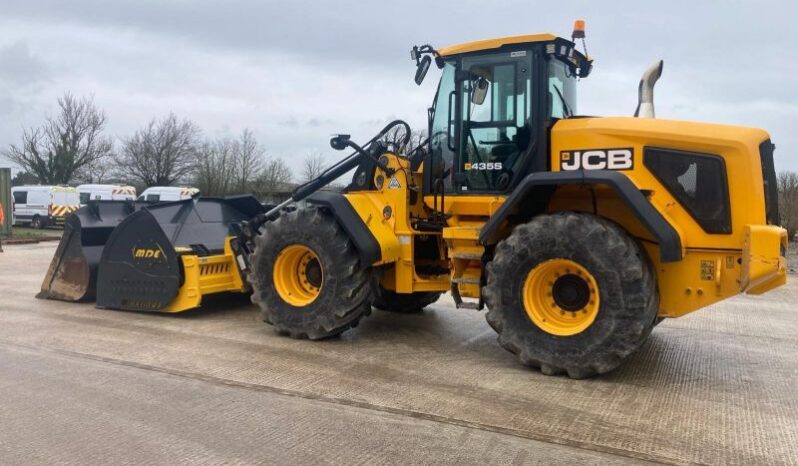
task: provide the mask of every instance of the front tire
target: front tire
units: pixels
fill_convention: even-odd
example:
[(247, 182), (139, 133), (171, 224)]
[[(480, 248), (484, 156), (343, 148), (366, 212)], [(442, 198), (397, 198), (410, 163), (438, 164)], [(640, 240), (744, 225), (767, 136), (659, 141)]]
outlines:
[(584, 378), (612, 371), (641, 346), (650, 333), (655, 321), (659, 302), (654, 274), (645, 254), (638, 244), (618, 225), (593, 215), (567, 212), (536, 217), (528, 223), (517, 226), (510, 236), (498, 244), (493, 260), (487, 265), (487, 285), (483, 291), (489, 311), (486, 316), (489, 324), (498, 332), (500, 345), (518, 356), (523, 364), (539, 368), (546, 375), (566, 373), (573, 378)]
[(262, 319), (271, 324), (280, 332), (295, 338), (321, 339), (337, 335), (356, 325), (360, 319), (371, 312), (372, 291), (370, 285), (370, 270), (359, 263), (359, 256), (352, 243), (333, 217), (321, 208), (309, 207), (283, 213), (277, 220), (265, 223), (261, 232), (255, 239), (255, 249), (250, 258), (251, 269), (248, 279), (253, 288), (252, 301), (260, 307)]

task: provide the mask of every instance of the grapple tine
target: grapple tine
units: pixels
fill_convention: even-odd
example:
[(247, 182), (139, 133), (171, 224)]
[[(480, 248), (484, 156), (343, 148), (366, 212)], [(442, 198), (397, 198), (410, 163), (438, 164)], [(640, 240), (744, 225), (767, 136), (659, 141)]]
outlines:
[(136, 209), (135, 205), (128, 201), (92, 201), (66, 218), (63, 235), (43, 281), (38, 298), (68, 301), (84, 301), (93, 300), (96, 294), (97, 268), (105, 245), (111, 232), (121, 221)]
[(67, 301), (79, 301), (92, 298), (94, 293), (94, 288), (91, 278), (90, 267), (83, 252), (80, 239), (80, 229), (79, 222), (67, 221), (65, 227), (63, 235), (43, 281), (40, 292), (36, 297), (40, 299), (53, 299)]

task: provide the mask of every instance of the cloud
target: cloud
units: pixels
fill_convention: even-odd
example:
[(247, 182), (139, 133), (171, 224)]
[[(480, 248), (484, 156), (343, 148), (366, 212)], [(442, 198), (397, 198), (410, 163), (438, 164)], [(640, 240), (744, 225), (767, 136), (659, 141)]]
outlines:
[(148, 0), (107, 2), (102, 0), (30, 0), (4, 4), (0, 33), (0, 147), (15, 139), (21, 126), (37, 124), (64, 91), (93, 96), (109, 115), (109, 131), (116, 136), (128, 135), (151, 119), (172, 112), (200, 123), (208, 134), (236, 134), (246, 127), (253, 129), (272, 155), (280, 155), (298, 169), (297, 155), (319, 150), (332, 162), (340, 156), (327, 147), (330, 133), (352, 133), (354, 140), (367, 140), (388, 120), (399, 117), (422, 129), (435, 91), (435, 69), (420, 88), (411, 81), (414, 69), (407, 53), (413, 44), (430, 43), (437, 46), (490, 37), (550, 31), (567, 37), (573, 18), (587, 18), (587, 49), (596, 60), (594, 73), (579, 84), (579, 113), (598, 115), (631, 115), (636, 105), (637, 80), (644, 69), (656, 59), (665, 58), (665, 72), (655, 92), (659, 117), (696, 119), (768, 128), (777, 144), (778, 168), (798, 169), (798, 161), (780, 154), (798, 153), (798, 138), (791, 126), (798, 101), (798, 90), (792, 84), (798, 65), (793, 56), (790, 19), (798, 9), (794, 2), (762, 1), (727, 1), (720, 10), (714, 3), (682, 0), (656, 3), (622, 0), (616, 2), (564, 1), (549, 9), (528, 0), (481, 1), (469, 0), (433, 2), (414, 0), (399, 2), (340, 0), (336, 2), (253, 0)]
[(18, 87), (31, 86), (48, 80), (50, 71), (46, 65), (33, 53), (27, 43), (22, 41), (18, 41), (5, 46), (0, 46), (0, 81), (9, 86)]

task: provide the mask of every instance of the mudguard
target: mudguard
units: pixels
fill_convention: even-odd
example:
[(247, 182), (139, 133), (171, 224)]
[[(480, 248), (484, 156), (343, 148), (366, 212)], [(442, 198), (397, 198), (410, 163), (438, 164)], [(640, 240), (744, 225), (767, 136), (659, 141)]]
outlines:
[(480, 232), (479, 241), (485, 245), (496, 244), (500, 239), (499, 234), (503, 221), (514, 217), (522, 221), (544, 212), (550, 198), (557, 186), (579, 184), (602, 184), (613, 188), (644, 226), (658, 242), (660, 247), (660, 258), (662, 262), (674, 262), (682, 259), (682, 246), (679, 234), (649, 201), (643, 193), (625, 176), (615, 171), (605, 170), (577, 170), (575, 171), (547, 172), (534, 173), (525, 177), (503, 204), (484, 226)]
[(351, 239), (360, 256), (361, 264), (370, 265), (381, 260), (382, 252), (379, 243), (344, 195), (335, 192), (325, 191), (318, 191), (307, 198), (308, 203), (326, 207), (335, 217), (337, 221)]

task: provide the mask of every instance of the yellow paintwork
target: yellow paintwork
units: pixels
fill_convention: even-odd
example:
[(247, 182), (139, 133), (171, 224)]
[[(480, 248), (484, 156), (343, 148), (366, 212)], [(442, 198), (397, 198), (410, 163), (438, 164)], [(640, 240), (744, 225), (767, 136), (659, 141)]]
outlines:
[[(765, 131), (754, 128), (683, 121), (621, 117), (561, 120), (551, 131), (551, 164), (553, 172), (560, 169), (559, 154), (563, 151), (597, 148), (630, 147), (634, 149), (634, 169), (622, 171), (639, 189), (651, 191), (649, 200), (678, 232), (682, 242), (684, 259), (678, 262), (660, 263), (659, 249), (649, 234), (612, 190), (604, 188), (571, 187), (559, 189), (549, 207), (549, 211), (568, 210), (593, 212), (592, 194), (596, 196), (597, 214), (617, 222), (641, 241), (655, 267), (660, 293), (660, 317), (678, 317), (744, 291), (753, 292), (757, 289), (741, 290), (743, 250), (747, 229), (766, 228), (781, 231), (778, 227), (765, 227), (764, 187), (759, 156), (759, 144), (769, 137)], [(732, 234), (710, 234), (705, 232), (685, 209), (643, 165), (643, 146), (650, 146), (715, 154), (723, 157), (729, 182)], [(771, 264), (780, 262), (778, 249), (770, 248), (762, 260)], [(770, 283), (786, 280), (785, 272), (780, 272)], [(735, 179), (747, 180), (743, 183), (733, 183)], [(708, 278), (708, 272), (714, 273), (713, 279)]]
[(230, 243), (233, 237), (228, 237), (225, 242), (224, 253), (219, 255), (202, 257), (192, 254), (184, 254), (179, 257), (182, 262), (184, 283), (179, 290), (178, 295), (169, 305), (161, 310), (162, 312), (173, 313), (181, 312), (199, 307), (202, 301), (202, 297), (206, 295), (224, 292), (244, 292), (248, 289), (243, 280)]
[(454, 45), (443, 48), (437, 51), (442, 57), (453, 55), (484, 50), (499, 48), (505, 45), (513, 44), (552, 41), (558, 38), (555, 34), (543, 33), (541, 34), (521, 35), (475, 41)]
[[(319, 296), (321, 287), (316, 287), (308, 280), (307, 273), (308, 265), (314, 260), (318, 262), (318, 257), (314, 251), (303, 245), (295, 244), (287, 247), (280, 252), (274, 265), (273, 273), (275, 290), (284, 301), (296, 307), (301, 307), (309, 305)], [(322, 283), (323, 281), (323, 270), (322, 272)]]
[[(422, 201), (420, 179), (410, 172), (408, 161), (391, 154), (385, 154), (389, 167), (396, 170), (392, 180), (378, 169), (375, 175), (375, 185), (380, 188), (376, 191), (347, 193), (345, 196), (379, 243), (381, 250), (381, 260), (372, 265), (393, 264), (388, 268), (384, 269), (381, 283), (385, 288), (401, 293), (408, 293), (426, 291), (445, 291), (449, 289), (449, 275), (438, 275), (422, 276), (415, 271), (414, 249), (417, 236), (435, 236), (435, 233), (415, 231), (411, 225), (411, 215), (417, 217), (425, 215)], [(417, 194), (415, 203), (410, 203), (410, 193), (413, 189)]]
[[(528, 272), (522, 290), (522, 299), (525, 312), (532, 322), (539, 328), (548, 333), (559, 336), (570, 336), (578, 334), (587, 329), (595, 320), (598, 314), (600, 306), (600, 300), (597, 282), (591, 273), (581, 265), (569, 259), (552, 259), (541, 263)], [(565, 275), (576, 275), (584, 281), (590, 291), (590, 300), (584, 308), (576, 311), (568, 311), (558, 306), (554, 301), (552, 293), (556, 280)]]
[[(448, 226), (443, 229), (442, 237), (446, 245), (447, 257), (450, 262), (452, 283), (457, 284), (460, 295), (466, 298), (479, 298), (481, 294), (480, 278), (482, 274), (482, 267), (481, 260), (485, 247), (478, 242), (479, 233), (483, 226), (486, 219), (498, 210), (504, 201), (504, 196), (482, 196), (466, 195), (468, 196), (447, 197), (445, 211), (449, 217)], [(425, 203), (432, 203), (432, 196), (425, 198)]]
[(742, 256), (742, 265), (740, 286), (742, 291), (752, 294), (761, 294), (786, 283), (786, 262), (782, 254), (787, 250), (788, 244), (787, 232), (781, 228), (769, 226), (745, 226), (745, 241)]

